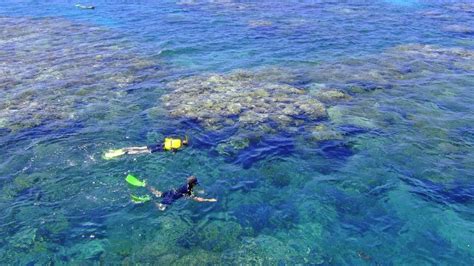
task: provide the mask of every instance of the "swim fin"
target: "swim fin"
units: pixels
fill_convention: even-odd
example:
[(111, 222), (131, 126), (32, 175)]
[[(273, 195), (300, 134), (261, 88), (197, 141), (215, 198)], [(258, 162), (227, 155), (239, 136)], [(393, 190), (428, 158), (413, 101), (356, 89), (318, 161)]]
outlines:
[(103, 156), (103, 159), (108, 160), (112, 159), (116, 157), (118, 157), (125, 154), (126, 153), (124, 149), (117, 149), (113, 150), (110, 150), (106, 152)]
[(131, 197), (132, 202), (136, 204), (143, 203), (147, 202), (151, 200), (151, 197), (149, 195), (141, 196), (130, 195)]
[(139, 187), (145, 187), (146, 185), (146, 181), (141, 181), (134, 176), (130, 174), (129, 173), (125, 179), (127, 183), (128, 182), (131, 185)]

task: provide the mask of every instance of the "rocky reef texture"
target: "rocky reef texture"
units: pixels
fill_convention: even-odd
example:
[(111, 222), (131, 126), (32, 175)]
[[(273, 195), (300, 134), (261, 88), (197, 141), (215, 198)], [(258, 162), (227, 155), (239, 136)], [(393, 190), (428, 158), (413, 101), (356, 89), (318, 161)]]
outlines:
[(229, 11), (235, 11), (246, 10), (250, 8), (255, 8), (255, 4), (245, 2), (230, 0), (214, 0), (210, 1), (190, 0), (180, 0), (176, 2), (178, 5), (186, 7), (189, 6), (196, 6), (203, 5), (207, 7), (208, 8), (219, 8), (220, 10)]
[(438, 63), (442, 62), (449, 63), (451, 59), (458, 60), (474, 60), (474, 51), (461, 48), (452, 47), (448, 48), (431, 45), (415, 44), (407, 44), (398, 46), (388, 51), (387, 55), (395, 57), (399, 54), (401, 57), (412, 58), (417, 56), (420, 60), (438, 62)]
[(432, 45), (414, 44), (408, 44), (406, 45), (401, 45), (389, 50), (380, 57), (380, 62), (390, 62), (390, 65), (385, 65), (387, 70), (393, 70), (400, 75), (393, 75), (392, 79), (408, 80), (411, 79), (422, 79), (432, 75), (436, 78), (439, 77), (438, 74), (456, 74), (468, 72), (474, 70), (474, 51), (472, 50), (456, 47), (441, 47)]
[(171, 91), (162, 97), (163, 102), (171, 116), (198, 120), (207, 129), (218, 129), (224, 126), (237, 126), (241, 127), (258, 126), (273, 122), (280, 128), (303, 123), (303, 118), (311, 120), (318, 120), (326, 117), (326, 108), (317, 98), (312, 97), (304, 90), (287, 84), (269, 81), (267, 76), (246, 71), (238, 71), (223, 75), (215, 74), (211, 75), (190, 77), (170, 83)]
[[(172, 118), (195, 120), (208, 131), (221, 130), (232, 133), (217, 143), (216, 150), (220, 155), (233, 157), (259, 143), (264, 136), (285, 132), (294, 135), (302, 135), (305, 142), (318, 142), (332, 140), (342, 140), (353, 134), (345, 131), (369, 132), (378, 130), (382, 127), (390, 126), (392, 118), (381, 117), (379, 112), (363, 112), (363, 116), (351, 114), (352, 110), (365, 98), (372, 98), (368, 94), (381, 90), (397, 90), (402, 93), (401, 87), (416, 84), (440, 75), (455, 75), (472, 71), (474, 67), (474, 51), (456, 47), (445, 47), (417, 44), (407, 44), (390, 48), (381, 53), (362, 57), (321, 64), (313, 68), (304, 70), (276, 68), (264, 68), (253, 70), (239, 70), (224, 74), (212, 74), (187, 77), (169, 83), (169, 91), (161, 97), (163, 107)], [(359, 108), (370, 110), (363, 106)], [(378, 104), (373, 102), (374, 108)]]
[(242, 136), (243, 137), (232, 137), (225, 142), (221, 142), (221, 143), (217, 145), (216, 150), (220, 155), (233, 156), (234, 154), (235, 156), (237, 151), (245, 149), (249, 147), (250, 145), (250, 138)]
[(447, 6), (447, 9), (457, 12), (472, 13), (474, 13), (474, 4), (466, 2), (467, 3), (457, 3), (450, 5)]
[(444, 27), (443, 30), (450, 32), (456, 33), (469, 34), (474, 34), (474, 28), (468, 26), (466, 25), (452, 24)]
[(248, 22), (248, 26), (252, 28), (269, 27), (270, 27), (274, 24), (270, 21), (266, 20), (251, 20), (249, 21)]
[(259, 127), (276, 124), (278, 130), (294, 126), (299, 126), (310, 121), (317, 121), (327, 117), (326, 105), (335, 105), (342, 101), (351, 100), (351, 95), (375, 90), (392, 88), (394, 82), (422, 78), (432, 74), (472, 70), (474, 63), (474, 51), (458, 48), (443, 48), (429, 45), (409, 44), (392, 48), (379, 55), (331, 64), (323, 64), (303, 75), (317, 86), (301, 88), (290, 84), (296, 84), (301, 76), (292, 75), (290, 71), (276, 68), (256, 71), (244, 70), (236, 71), (226, 74), (214, 74), (189, 77), (169, 83), (171, 90), (162, 97), (163, 104), (171, 116), (197, 120), (205, 128), (212, 130), (236, 126), (240, 128)]
[(77, 119), (84, 110), (102, 104), (112, 105), (113, 101), (127, 96), (125, 88), (142, 81), (151, 79), (160, 75), (154, 63), (133, 52), (121, 36), (98, 27), (78, 24), (59, 18), (47, 18), (39, 19), (0, 17), (0, 23), (3, 27), (0, 31), (0, 128), (18, 129), (35, 127), (49, 121)]
[(350, 95), (349, 95), (344, 92), (340, 90), (330, 89), (322, 89), (317, 91), (316, 91), (315, 95), (318, 99), (319, 100), (326, 103), (332, 103), (341, 100), (347, 100), (351, 98)]
[(329, 64), (322, 64), (313, 70), (306, 73), (308, 78), (317, 82), (326, 84), (336, 88), (340, 88), (352, 94), (356, 94), (381, 89), (388, 89), (393, 88), (394, 84), (403, 85), (405, 81), (412, 81), (416, 79), (423, 79), (430, 75), (458, 73), (460, 71), (472, 71), (474, 64), (474, 51), (456, 47), (442, 47), (430, 45), (416, 44), (401, 45), (388, 49), (382, 53), (359, 58), (354, 58)]

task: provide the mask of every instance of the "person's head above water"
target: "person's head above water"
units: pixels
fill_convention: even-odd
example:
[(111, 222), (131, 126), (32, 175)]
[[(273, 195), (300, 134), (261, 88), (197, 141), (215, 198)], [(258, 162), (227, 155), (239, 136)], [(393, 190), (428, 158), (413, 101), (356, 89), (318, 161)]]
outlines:
[(185, 145), (183, 146), (188, 145), (189, 141), (188, 143), (188, 136), (185, 136), (184, 140), (183, 138), (182, 141), (182, 145)]
[(187, 179), (187, 183), (189, 187), (189, 188), (193, 188), (194, 186), (198, 185), (198, 181), (196, 177), (194, 176), (189, 176)]

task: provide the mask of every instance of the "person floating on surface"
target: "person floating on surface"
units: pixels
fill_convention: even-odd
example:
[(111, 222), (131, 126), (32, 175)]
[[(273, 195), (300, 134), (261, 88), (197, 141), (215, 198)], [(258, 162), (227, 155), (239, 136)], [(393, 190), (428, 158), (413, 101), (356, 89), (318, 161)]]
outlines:
[[(191, 199), (198, 202), (215, 202), (218, 200), (214, 198), (205, 198), (199, 197), (194, 195), (194, 191), (195, 186), (199, 184), (197, 178), (194, 176), (189, 176), (186, 181), (186, 184), (176, 189), (172, 189), (164, 192), (162, 192), (150, 186), (147, 186), (145, 181), (141, 181), (132, 175), (129, 174), (126, 178), (126, 181), (130, 184), (134, 186), (140, 187), (144, 187), (148, 188), (153, 195), (157, 198), (161, 198), (162, 199), (160, 203), (155, 203), (159, 210), (164, 211), (168, 205), (170, 205), (175, 201), (181, 198), (186, 198)], [(151, 197), (147, 195), (145, 196), (137, 196), (131, 195), (132, 201), (135, 203), (143, 203), (151, 200)]]
[(112, 149), (106, 152), (103, 156), (104, 160), (109, 160), (120, 156), (126, 154), (132, 155), (148, 153), (152, 153), (160, 151), (171, 151), (175, 152), (181, 149), (189, 144), (187, 135), (184, 139), (178, 138), (168, 138), (170, 137), (165, 138), (163, 143), (159, 143), (147, 146), (129, 147), (118, 149)]

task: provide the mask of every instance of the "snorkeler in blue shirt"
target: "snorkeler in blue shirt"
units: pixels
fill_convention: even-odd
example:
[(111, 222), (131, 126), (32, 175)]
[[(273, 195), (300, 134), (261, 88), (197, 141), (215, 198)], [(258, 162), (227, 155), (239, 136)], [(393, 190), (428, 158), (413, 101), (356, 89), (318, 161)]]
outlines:
[(161, 202), (155, 204), (161, 211), (165, 210), (167, 205), (171, 205), (175, 201), (183, 197), (191, 199), (198, 202), (215, 202), (218, 200), (214, 198), (208, 198), (210, 199), (195, 196), (193, 192), (194, 187), (198, 184), (198, 179), (194, 176), (189, 176), (185, 185), (182, 186), (177, 189), (174, 189), (163, 192), (159, 191), (152, 187), (148, 187), (155, 197), (162, 198)]
[[(162, 192), (150, 186), (146, 186), (146, 183), (138, 180), (134, 176), (128, 175), (126, 179), (127, 182), (135, 186), (147, 187), (154, 196), (162, 199), (160, 203), (155, 203), (159, 210), (164, 211), (168, 205), (170, 205), (175, 201), (181, 198), (188, 198), (198, 202), (215, 202), (218, 200), (214, 198), (208, 198), (210, 199), (199, 197), (194, 195), (194, 191), (195, 186), (199, 184), (197, 178), (194, 176), (189, 176), (187, 179), (186, 184), (176, 189), (172, 189), (164, 192)], [(132, 196), (132, 200), (136, 203), (143, 203), (152, 199), (148, 197), (140, 197)]]

